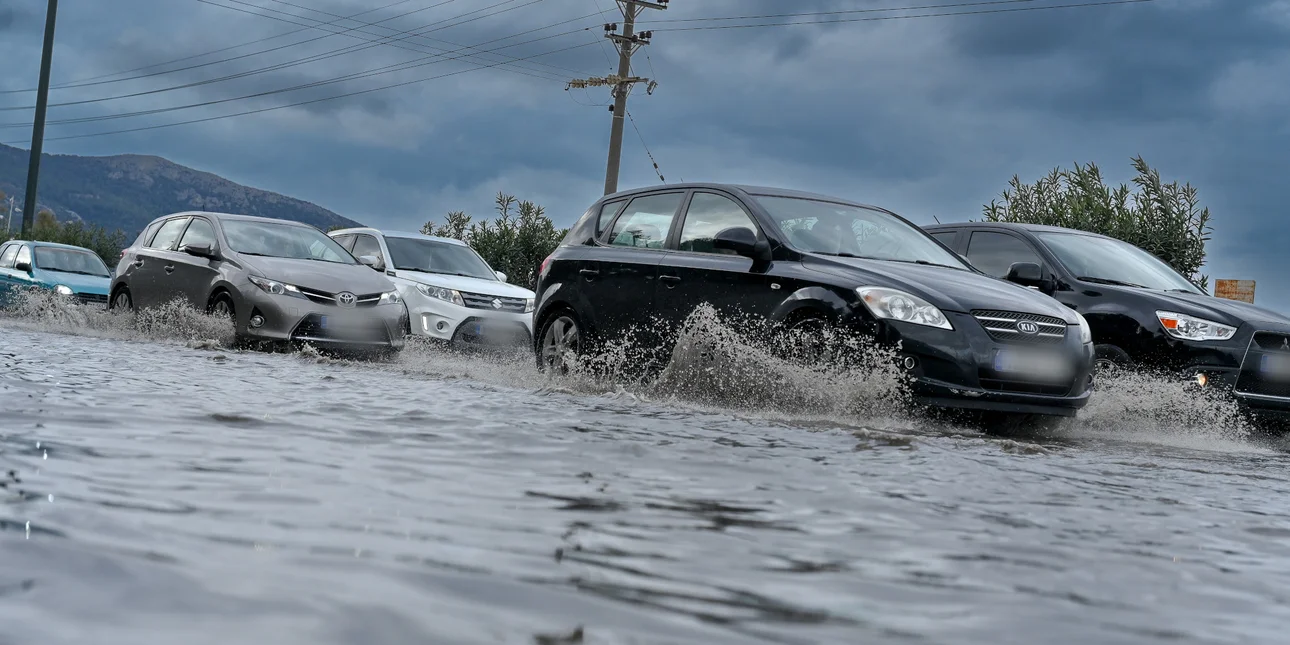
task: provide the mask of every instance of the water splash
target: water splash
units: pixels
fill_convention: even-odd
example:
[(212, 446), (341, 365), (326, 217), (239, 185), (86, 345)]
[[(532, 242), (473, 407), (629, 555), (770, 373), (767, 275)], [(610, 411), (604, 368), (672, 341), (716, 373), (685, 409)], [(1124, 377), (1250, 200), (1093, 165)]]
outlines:
[(28, 287), (13, 289), (9, 292), (8, 303), (0, 314), (8, 323), (32, 330), (125, 340), (143, 340), (174, 343), (204, 347), (231, 347), (234, 339), (234, 328), (230, 320), (207, 315), (191, 307), (186, 300), (179, 298), (158, 306), (134, 312), (107, 309), (104, 305), (83, 304), (48, 290)]

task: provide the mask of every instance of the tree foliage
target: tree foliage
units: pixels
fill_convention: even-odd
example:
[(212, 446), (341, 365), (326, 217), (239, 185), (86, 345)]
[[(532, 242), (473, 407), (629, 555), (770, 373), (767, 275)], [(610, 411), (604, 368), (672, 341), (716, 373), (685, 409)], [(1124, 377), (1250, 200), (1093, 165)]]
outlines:
[(471, 216), (462, 211), (454, 211), (447, 214), (443, 223), (426, 222), (420, 233), (462, 240), (472, 247), (494, 270), (501, 271), (507, 275), (508, 281), (531, 289), (535, 287), (539, 265), (557, 246), (568, 229), (557, 229), (542, 207), (530, 201), (517, 201), (516, 197), (499, 192), (495, 200), (498, 217), (493, 221), (473, 222)]
[[(96, 253), (110, 269), (120, 260), (120, 252), (128, 243), (125, 233), (119, 230), (110, 230), (100, 226), (80, 221), (74, 221), (59, 223), (54, 213), (48, 209), (43, 209), (37, 213), (32, 231), (23, 239), (72, 245), (86, 248)], [(6, 233), (0, 229), (0, 239), (12, 239), (20, 234), (17, 230)]]
[(1139, 155), (1131, 160), (1137, 174), (1132, 181), (1137, 191), (1124, 184), (1112, 189), (1104, 183), (1100, 169), (1094, 164), (1076, 165), (1072, 170), (1057, 168), (1031, 185), (1025, 184), (1015, 175), (1009, 183), (1011, 188), (1002, 192), (1002, 203), (994, 201), (984, 207), (984, 221), (1026, 223), (1057, 226), (1093, 232), (1126, 241), (1155, 255), (1202, 287), (1207, 287), (1208, 276), (1198, 274), (1206, 258), (1205, 244), (1210, 238), (1210, 210), (1199, 206), (1196, 189), (1189, 184), (1163, 183), (1158, 172)]

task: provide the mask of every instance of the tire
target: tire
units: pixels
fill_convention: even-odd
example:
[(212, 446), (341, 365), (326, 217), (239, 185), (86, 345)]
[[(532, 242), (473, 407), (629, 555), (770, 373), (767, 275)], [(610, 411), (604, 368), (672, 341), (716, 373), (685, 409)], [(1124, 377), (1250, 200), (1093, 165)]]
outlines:
[(235, 306), (230, 296), (226, 292), (221, 292), (212, 297), (207, 313), (213, 316), (230, 318), (236, 326), (236, 311)]
[(829, 324), (828, 318), (816, 312), (805, 312), (794, 316), (777, 327), (771, 340), (772, 352), (780, 359), (790, 363), (806, 366), (819, 365), (828, 355), (827, 343), (823, 335)]
[(108, 307), (109, 311), (122, 310), (129, 312), (134, 310), (131, 294), (128, 287), (120, 286), (112, 295), (108, 303)]
[(535, 348), (535, 358), (539, 372), (550, 373), (567, 374), (569, 370), (568, 353), (572, 353), (575, 358), (582, 356), (583, 338), (583, 330), (575, 313), (568, 309), (560, 309), (548, 315), (543, 321), (538, 336), (538, 342)]
[(1109, 344), (1095, 345), (1095, 372), (1099, 374), (1114, 373), (1130, 368), (1133, 363), (1132, 359), (1124, 350), (1117, 346)]

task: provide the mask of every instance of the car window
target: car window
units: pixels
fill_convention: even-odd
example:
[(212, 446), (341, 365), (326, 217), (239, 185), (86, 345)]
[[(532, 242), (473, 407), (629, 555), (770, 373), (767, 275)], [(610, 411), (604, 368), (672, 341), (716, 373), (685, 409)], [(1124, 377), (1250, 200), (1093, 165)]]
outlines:
[(164, 250), (173, 249), (176, 241), (188, 220), (188, 218), (177, 218), (168, 221), (162, 226), (147, 247)]
[(973, 231), (967, 249), (967, 259), (981, 271), (992, 276), (1002, 278), (1007, 276), (1011, 264), (1018, 262), (1032, 262), (1042, 267), (1044, 263), (1038, 254), (1027, 242), (1008, 234), (984, 231)]
[(934, 232), (930, 233), (932, 237), (948, 247), (953, 248), (953, 243), (957, 234), (957, 231), (943, 231), (941, 232)]
[(215, 246), (215, 236), (213, 228), (209, 222), (204, 219), (199, 218), (195, 218), (184, 233), (179, 245), (179, 248), (186, 246), (206, 245)]
[(3, 252), (0, 252), (0, 268), (13, 268), (19, 245), (15, 244), (11, 244), (4, 248)]
[(598, 216), (595, 233), (597, 237), (603, 233), (613, 218), (618, 212), (620, 208), (626, 201), (625, 199), (613, 200), (602, 205)]
[(30, 247), (26, 245), (18, 245), (18, 251), (15, 260), (15, 264), (24, 263), (31, 265), (32, 261), (32, 256)]
[(615, 222), (609, 238), (610, 245), (644, 248), (661, 249), (668, 236), (674, 215), (682, 200), (684, 193), (667, 193), (638, 197), (632, 200)]
[(384, 260), (379, 243), (373, 236), (360, 234), (356, 236), (354, 246), (351, 252), (355, 257), (370, 256), (376, 257), (380, 263), (384, 263)]
[(755, 237), (758, 233), (758, 228), (746, 212), (734, 201), (726, 197), (711, 193), (696, 193), (687, 209), (678, 247), (683, 251), (710, 253), (733, 254), (729, 249), (713, 249), (713, 239), (717, 233), (734, 228), (748, 229)]
[(333, 239), (344, 248), (348, 251), (352, 251), (353, 244), (355, 236), (352, 234), (337, 235)]
[(99, 277), (110, 277), (110, 272), (99, 256), (89, 250), (42, 246), (35, 249), (34, 254), (35, 261), (34, 266), (43, 270), (65, 273), (88, 275)]
[(136, 245), (143, 246), (147, 246), (147, 245), (160, 227), (165, 222), (161, 221), (157, 221), (150, 224), (140, 235), (136, 241)]

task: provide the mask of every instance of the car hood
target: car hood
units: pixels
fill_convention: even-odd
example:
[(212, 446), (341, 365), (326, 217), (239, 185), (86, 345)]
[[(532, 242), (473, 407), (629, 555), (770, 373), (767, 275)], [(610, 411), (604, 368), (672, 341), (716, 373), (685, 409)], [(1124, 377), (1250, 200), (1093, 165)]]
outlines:
[(391, 291), (394, 285), (383, 274), (363, 264), (343, 264), (331, 262), (286, 258), (274, 258), (255, 256), (240, 256), (252, 271), (265, 278), (308, 289), (330, 293), (346, 291), (361, 295)]
[(432, 285), (464, 292), (475, 293), (483, 295), (519, 298), (535, 298), (535, 293), (528, 289), (515, 285), (495, 280), (491, 280), (462, 276), (418, 272), (414, 271), (398, 270), (397, 277), (421, 284)]
[(57, 285), (64, 285), (79, 293), (91, 293), (106, 294), (111, 281), (111, 277), (92, 276), (37, 269), (33, 276), (36, 281), (51, 288)]
[(968, 313), (977, 309), (1009, 311), (1052, 316), (1063, 320), (1070, 324), (1077, 324), (1078, 320), (1071, 309), (1043, 293), (1009, 282), (973, 272), (936, 266), (873, 259), (807, 256), (802, 263), (808, 268), (828, 273), (854, 281), (856, 286), (878, 286), (899, 289), (920, 297), (942, 310)]
[(1133, 287), (1124, 287), (1116, 285), (1096, 285), (1095, 289), (1123, 292), (1146, 298), (1155, 303), (1156, 308), (1195, 316), (1238, 327), (1243, 323), (1268, 323), (1290, 329), (1290, 318), (1283, 314), (1243, 302), (1206, 295), (1169, 292)]

